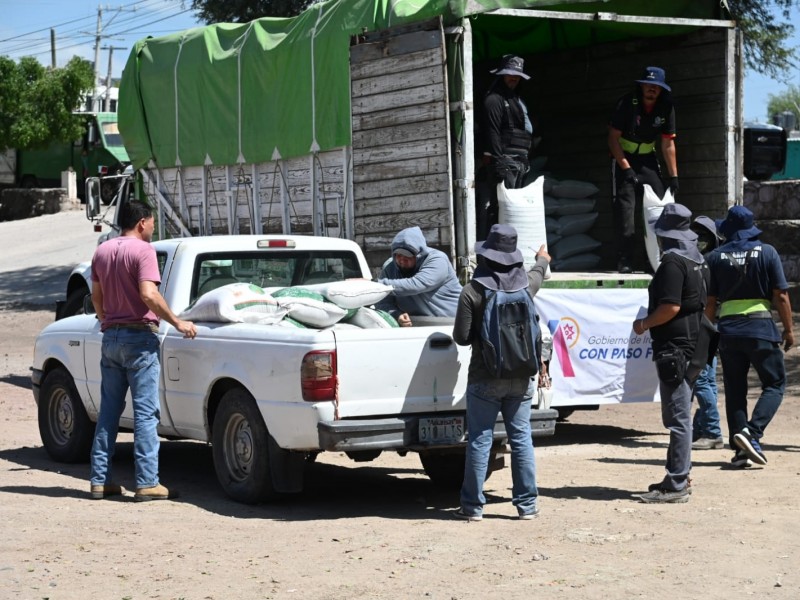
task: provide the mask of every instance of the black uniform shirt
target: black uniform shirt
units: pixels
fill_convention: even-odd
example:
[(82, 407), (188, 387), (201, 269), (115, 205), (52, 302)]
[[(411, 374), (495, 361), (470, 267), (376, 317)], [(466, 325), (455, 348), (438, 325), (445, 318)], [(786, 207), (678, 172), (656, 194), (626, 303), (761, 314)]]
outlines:
[(676, 132), (674, 107), (669, 99), (661, 96), (650, 113), (645, 112), (643, 103), (637, 92), (631, 92), (619, 99), (609, 125), (622, 132), (622, 137), (635, 143), (653, 143), (658, 135), (669, 137), (674, 137)]

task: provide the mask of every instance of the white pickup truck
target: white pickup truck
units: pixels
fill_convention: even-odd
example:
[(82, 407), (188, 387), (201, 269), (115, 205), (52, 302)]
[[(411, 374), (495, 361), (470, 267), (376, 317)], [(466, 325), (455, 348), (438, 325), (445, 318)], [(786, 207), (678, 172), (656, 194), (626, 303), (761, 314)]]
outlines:
[[(321, 451), (341, 451), (356, 461), (372, 460), (385, 450), (419, 453), (424, 470), (436, 485), (459, 487), (463, 474), (465, 439), (465, 392), (470, 349), (457, 346), (451, 338), (452, 322), (435, 324), (389, 329), (307, 329), (244, 323), (199, 323), (196, 339), (185, 339), (166, 322), (161, 322), (161, 419), (159, 432), (163, 437), (200, 440), (212, 444), (215, 469), (221, 486), (233, 499), (250, 504), (302, 490), (305, 460)], [(262, 287), (293, 286), (324, 280), (371, 276), (359, 245), (347, 240), (306, 236), (250, 236), (242, 235), (174, 239), (154, 242), (162, 275), (161, 292), (175, 313), (183, 311), (204, 289), (236, 281), (249, 282)], [(87, 461), (100, 402), (100, 325), (94, 315), (80, 315), (56, 321), (45, 328), (36, 339), (32, 379), (42, 441), (50, 457), (61, 462)], [(535, 409), (530, 420), (535, 436), (553, 435), (557, 411)], [(495, 427), (495, 468), (502, 467), (502, 448), (506, 434), (501, 420)], [(133, 418), (129, 401), (120, 423), (123, 430), (132, 430)]]

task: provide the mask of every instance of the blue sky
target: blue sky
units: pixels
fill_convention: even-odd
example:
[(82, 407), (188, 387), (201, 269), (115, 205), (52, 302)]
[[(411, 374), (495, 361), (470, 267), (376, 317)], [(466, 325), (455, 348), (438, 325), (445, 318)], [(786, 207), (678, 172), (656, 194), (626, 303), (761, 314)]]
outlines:
[[(57, 63), (61, 67), (75, 54), (94, 61), (94, 43), (98, 17), (98, 6), (102, 4), (102, 29), (104, 35), (101, 46), (114, 46), (112, 72), (114, 77), (119, 77), (133, 42), (149, 35), (162, 35), (197, 26), (193, 11), (188, 10), (192, 0), (123, 0), (112, 4), (98, 0), (0, 0), (0, 12), (3, 16), (0, 26), (0, 54), (16, 59), (25, 55), (33, 55), (44, 64), (50, 64), (50, 27), (56, 29)], [(749, 121), (769, 122), (767, 108), (768, 94), (778, 94), (786, 89), (787, 82), (778, 81), (751, 73), (746, 73), (744, 89), (744, 118)], [(792, 41), (795, 47), (800, 46), (800, 11), (794, 9), (792, 20), (797, 30)], [(108, 69), (108, 50), (101, 50), (98, 71), (104, 77)], [(788, 77), (788, 83), (800, 86), (800, 66)]]

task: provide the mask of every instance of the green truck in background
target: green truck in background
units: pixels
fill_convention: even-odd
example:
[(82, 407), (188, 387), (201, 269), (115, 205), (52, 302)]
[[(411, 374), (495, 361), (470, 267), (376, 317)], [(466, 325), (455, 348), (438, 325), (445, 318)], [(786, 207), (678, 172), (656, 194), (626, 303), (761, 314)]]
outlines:
[[(83, 136), (70, 143), (54, 143), (44, 148), (32, 150), (7, 149), (0, 154), (0, 187), (40, 188), (61, 187), (61, 173), (71, 168), (75, 171), (78, 195), (83, 199), (86, 178), (120, 174), (130, 162), (118, 128), (117, 113), (109, 112), (83, 112), (74, 114), (83, 117), (85, 125)], [(113, 178), (101, 183), (101, 197), (105, 204), (111, 203), (119, 184), (119, 178)]]

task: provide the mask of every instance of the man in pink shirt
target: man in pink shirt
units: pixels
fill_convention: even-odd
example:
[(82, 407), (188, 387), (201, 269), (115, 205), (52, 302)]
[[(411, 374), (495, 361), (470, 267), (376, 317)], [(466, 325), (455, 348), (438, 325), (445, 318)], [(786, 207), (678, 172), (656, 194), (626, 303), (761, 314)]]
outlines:
[(154, 218), (150, 207), (141, 202), (132, 201), (122, 207), (120, 222), (122, 234), (103, 243), (96, 249), (92, 262), (92, 300), (103, 334), (101, 357), (101, 403), (91, 454), (91, 498), (100, 499), (123, 493), (121, 486), (113, 482), (111, 469), (120, 418), (124, 408), (126, 395), (130, 388), (134, 415), (134, 453), (136, 486), (135, 501), (174, 499), (178, 494), (159, 483), (158, 468), (159, 379), (160, 373), (158, 328), (160, 318), (165, 319), (187, 338), (195, 338), (196, 330), (194, 323), (181, 320), (172, 312), (159, 292), (160, 276), (156, 254), (151, 242), (154, 229)]

